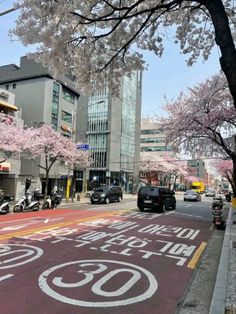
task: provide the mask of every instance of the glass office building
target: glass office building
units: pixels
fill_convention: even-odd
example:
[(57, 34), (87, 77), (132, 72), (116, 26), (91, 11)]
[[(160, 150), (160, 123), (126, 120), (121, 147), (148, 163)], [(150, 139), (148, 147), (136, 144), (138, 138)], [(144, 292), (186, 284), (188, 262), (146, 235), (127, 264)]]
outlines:
[(101, 184), (106, 184), (110, 183), (122, 185), (126, 191), (129, 191), (131, 185), (138, 178), (138, 165), (140, 145), (139, 146), (141, 113), (141, 99), (142, 77), (140, 72), (136, 72), (130, 77), (123, 77), (120, 84), (119, 97), (114, 97), (111, 92), (107, 87), (98, 91), (89, 97), (88, 104), (87, 138), (87, 142), (90, 147), (91, 155), (93, 162), (90, 168), (89, 178), (91, 182), (94, 177), (98, 178)]

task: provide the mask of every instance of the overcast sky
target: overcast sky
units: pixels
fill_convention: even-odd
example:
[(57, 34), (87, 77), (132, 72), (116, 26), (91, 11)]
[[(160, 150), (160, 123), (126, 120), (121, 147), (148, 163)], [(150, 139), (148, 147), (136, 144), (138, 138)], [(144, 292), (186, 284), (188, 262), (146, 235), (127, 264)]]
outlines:
[[(161, 113), (161, 109), (164, 103), (164, 95), (170, 100), (176, 98), (180, 92), (185, 90), (212, 75), (217, 73), (220, 69), (219, 62), (219, 54), (217, 49), (214, 50), (209, 60), (203, 63), (201, 59), (198, 63), (191, 67), (187, 67), (185, 62), (186, 56), (180, 53), (178, 46), (170, 43), (167, 43), (165, 51), (161, 59), (150, 53), (145, 53), (145, 59), (149, 65), (149, 69), (143, 73), (142, 107), (142, 112), (143, 116), (148, 116), (157, 115)], [(0, 59), (0, 66), (12, 63), (19, 65), (20, 57), (30, 51), (29, 47), (25, 47), (18, 41), (10, 42), (8, 34), (9, 28), (13, 27), (17, 12), (13, 12), (0, 17), (0, 38), (1, 42)], [(12, 0), (0, 0), (0, 12), (11, 7), (13, 2)]]

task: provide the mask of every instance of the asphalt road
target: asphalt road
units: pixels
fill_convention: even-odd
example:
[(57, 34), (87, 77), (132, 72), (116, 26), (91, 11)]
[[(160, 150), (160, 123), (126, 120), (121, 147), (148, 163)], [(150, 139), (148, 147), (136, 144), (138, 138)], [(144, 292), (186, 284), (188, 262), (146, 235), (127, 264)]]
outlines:
[(121, 203), (103, 205), (77, 204), (72, 206), (68, 204), (61, 209), (13, 214), (0, 217), (0, 290), (1, 314), (50, 314), (98, 314), (103, 313), (108, 314), (141, 313), (170, 314), (175, 313), (184, 299), (196, 272), (200, 260), (213, 233), (211, 218), (210, 200), (206, 199), (198, 203), (186, 203), (178, 198), (176, 211), (167, 211), (166, 213), (138, 212), (135, 199), (126, 199)]

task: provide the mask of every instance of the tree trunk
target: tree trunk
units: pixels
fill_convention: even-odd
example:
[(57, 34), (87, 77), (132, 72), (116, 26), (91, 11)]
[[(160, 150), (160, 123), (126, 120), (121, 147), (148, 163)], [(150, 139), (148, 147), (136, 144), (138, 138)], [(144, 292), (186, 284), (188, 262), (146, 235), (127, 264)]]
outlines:
[(231, 184), (232, 186), (233, 192), (233, 196), (236, 197), (236, 157), (235, 157), (232, 159), (233, 163), (233, 172), (232, 179), (233, 183), (232, 181), (233, 184)]
[(48, 194), (48, 190), (49, 176), (49, 170), (46, 170), (45, 186), (44, 201), (45, 201)]
[(208, 10), (212, 20), (214, 26), (215, 32), (215, 37), (216, 43), (219, 47), (221, 52), (220, 62), (222, 69), (226, 76), (228, 82), (229, 88), (233, 98), (234, 102), (234, 106), (236, 109), (236, 51), (231, 31), (229, 25), (229, 20), (227, 15), (225, 11), (225, 8), (221, 0), (207, 0), (203, 2)]

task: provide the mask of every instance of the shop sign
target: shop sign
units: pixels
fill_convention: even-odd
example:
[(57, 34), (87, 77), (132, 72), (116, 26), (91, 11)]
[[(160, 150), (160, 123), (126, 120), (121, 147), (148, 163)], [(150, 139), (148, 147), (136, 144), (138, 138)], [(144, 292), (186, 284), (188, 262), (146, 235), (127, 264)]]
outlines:
[(9, 172), (10, 170), (10, 163), (0, 163), (0, 172)]

